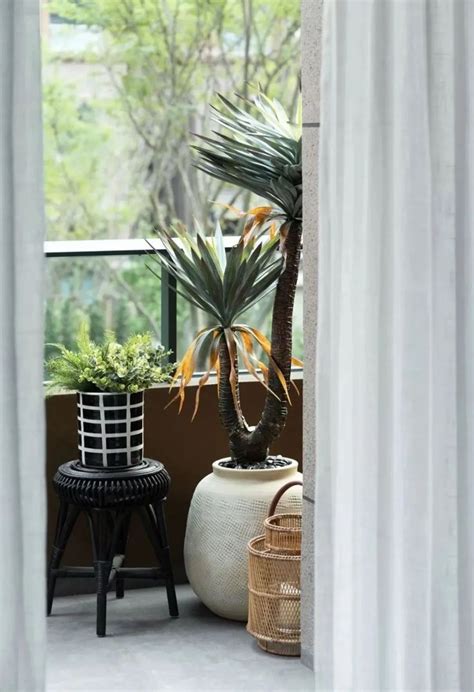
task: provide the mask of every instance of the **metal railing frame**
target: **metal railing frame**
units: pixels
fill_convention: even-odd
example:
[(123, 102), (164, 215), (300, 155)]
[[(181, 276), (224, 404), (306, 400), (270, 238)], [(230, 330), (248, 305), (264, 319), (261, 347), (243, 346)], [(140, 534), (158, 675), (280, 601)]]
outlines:
[[(159, 239), (154, 238), (149, 241), (142, 239), (80, 240), (48, 241), (44, 242), (44, 253), (47, 258), (135, 256), (145, 255), (150, 252), (150, 243), (157, 252), (163, 253), (167, 252)], [(161, 273), (161, 342), (166, 349), (172, 351), (175, 357), (177, 353), (177, 302), (176, 281), (169, 273), (162, 268)], [(239, 236), (224, 236), (224, 244), (227, 250), (238, 241)]]
[[(44, 242), (44, 253), (46, 258), (129, 256), (141, 256), (150, 253), (150, 242), (154, 249), (160, 253), (166, 253), (164, 246), (158, 239), (154, 238), (148, 241), (143, 239), (80, 240), (50, 241)], [(171, 350), (176, 358), (177, 350), (177, 303), (176, 280), (162, 266), (161, 271), (161, 343), (167, 350)], [(224, 245), (227, 250), (238, 242), (240, 236), (224, 236)], [(291, 368), (296, 371), (302, 368)]]

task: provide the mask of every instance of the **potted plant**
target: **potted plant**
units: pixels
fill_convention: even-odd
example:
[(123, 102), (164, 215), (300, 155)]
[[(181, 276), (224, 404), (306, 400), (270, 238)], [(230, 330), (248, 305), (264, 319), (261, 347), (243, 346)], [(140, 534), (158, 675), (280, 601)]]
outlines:
[[(243, 188), (265, 199), (267, 204), (250, 209), (240, 241), (226, 255), (220, 228), (209, 239), (199, 230), (195, 237), (181, 229), (158, 229), (157, 233), (167, 251), (167, 255), (150, 255), (177, 279), (179, 292), (211, 317), (211, 326), (198, 333), (179, 364), (174, 377), (179, 386), (176, 396), (183, 406), (186, 385), (190, 382), (198, 355), (207, 359), (208, 368), (197, 385), (194, 416), (198, 408), (200, 391), (214, 369), (218, 373), (218, 412), (229, 439), (230, 457), (213, 462), (213, 473), (202, 480), (195, 490), (188, 517), (185, 544), (185, 566), (190, 583), (203, 602), (218, 615), (240, 620), (247, 619), (247, 583), (246, 542), (260, 532), (270, 500), (282, 483), (298, 475), (297, 461), (269, 455), (270, 446), (283, 430), (288, 413), (292, 363), (300, 363), (292, 358), (292, 317), (300, 257), (302, 222), (301, 126), (292, 124), (281, 105), (260, 94), (252, 103), (247, 102), (248, 111), (236, 106), (221, 96), (222, 109), (215, 109), (214, 116), (222, 131), (213, 138), (201, 137), (205, 145), (195, 147), (199, 155), (198, 168), (217, 178)], [(248, 425), (242, 410), (239, 393), (239, 362), (267, 389), (263, 411), (257, 425)], [(271, 341), (257, 329), (239, 321), (241, 314), (275, 288)], [(286, 498), (282, 511), (298, 510), (301, 505), (301, 490), (295, 488)], [(263, 351), (265, 363), (258, 351)]]
[(61, 345), (55, 345), (59, 353), (48, 361), (50, 379), (48, 389), (49, 393), (61, 391), (77, 391), (79, 450), (79, 460), (86, 467), (128, 467), (140, 464), (143, 456), (143, 418), (144, 390), (156, 383), (169, 381), (174, 365), (167, 363), (168, 354), (162, 346), (155, 346), (149, 334), (131, 336), (124, 344), (117, 343), (112, 332), (107, 333), (104, 343), (99, 345), (90, 340), (88, 329), (85, 325), (81, 328), (77, 341), (77, 350), (73, 351)]

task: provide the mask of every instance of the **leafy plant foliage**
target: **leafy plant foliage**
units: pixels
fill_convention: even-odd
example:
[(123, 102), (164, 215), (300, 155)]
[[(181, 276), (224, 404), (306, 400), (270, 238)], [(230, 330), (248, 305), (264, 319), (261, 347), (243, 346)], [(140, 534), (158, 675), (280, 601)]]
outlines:
[(256, 115), (237, 106), (219, 94), (222, 109), (213, 108), (214, 119), (221, 128), (216, 134), (216, 138), (199, 137), (208, 147), (194, 146), (200, 157), (197, 167), (201, 170), (218, 179), (244, 188), (271, 202), (276, 208), (275, 217), (281, 217), (284, 221), (301, 220), (302, 204), (301, 117), (298, 113), (297, 123), (292, 124), (283, 106), (275, 99), (269, 99), (264, 93), (260, 93), (251, 101), (243, 98), (244, 103), (256, 110)]
[(99, 345), (90, 340), (87, 326), (82, 326), (77, 339), (77, 348), (74, 352), (61, 345), (55, 345), (60, 354), (48, 360), (48, 368), (51, 378), (49, 393), (63, 390), (115, 392), (134, 393), (145, 389), (158, 382), (168, 382), (175, 365), (166, 363), (168, 354), (162, 346), (155, 347), (149, 334), (131, 336), (123, 345), (117, 342), (112, 332), (107, 333), (104, 343)]
[[(173, 381), (179, 381), (178, 398), (182, 409), (186, 386), (194, 373), (197, 354), (205, 352), (209, 367), (200, 380), (195, 401), (194, 416), (198, 410), (200, 390), (214, 368), (218, 375), (219, 414), (228, 433), (233, 460), (244, 466), (264, 463), (271, 443), (282, 430), (286, 419), (292, 363), (302, 365), (292, 355), (292, 317), (301, 246), (302, 181), (301, 176), (301, 125), (291, 123), (280, 103), (259, 93), (254, 101), (243, 101), (255, 114), (234, 105), (221, 95), (222, 110), (215, 110), (214, 116), (221, 128), (214, 138), (201, 137), (206, 146), (195, 147), (199, 154), (198, 168), (220, 180), (237, 185), (266, 199), (268, 203), (239, 214), (247, 218), (240, 240), (226, 255), (219, 225), (213, 238), (206, 238), (199, 229), (195, 239), (181, 229), (157, 230), (167, 252), (167, 257), (156, 255), (157, 261), (178, 280), (180, 293), (192, 304), (211, 316), (216, 323), (199, 331), (179, 364)], [(238, 380), (239, 361), (267, 388), (267, 397), (260, 421), (256, 426), (248, 426), (241, 407)], [(275, 287), (271, 343), (258, 329), (237, 321), (244, 311), (259, 301)], [(264, 363), (257, 354), (261, 349), (266, 357)]]
[[(208, 381), (211, 372), (219, 366), (219, 347), (221, 340), (225, 341), (233, 364), (241, 357), (249, 372), (267, 388), (268, 367), (257, 357), (254, 347), (259, 345), (271, 360), (271, 348), (268, 340), (259, 330), (237, 322), (238, 317), (273, 290), (283, 268), (282, 255), (276, 251), (279, 240), (275, 232), (264, 238), (261, 227), (254, 225), (226, 255), (222, 233), (218, 223), (213, 237), (206, 237), (200, 228), (194, 238), (181, 228), (156, 230), (167, 251), (167, 258), (157, 252), (149, 256), (176, 278), (180, 286), (180, 292), (194, 305), (204, 311), (215, 320), (215, 324), (198, 332), (178, 366), (173, 381), (180, 381), (179, 391), (175, 398), (180, 398), (180, 411), (184, 402), (185, 388), (195, 372), (197, 356), (204, 355), (208, 362), (208, 369), (201, 378), (198, 386), (194, 416), (198, 409), (200, 388)], [(237, 405), (237, 370), (233, 367), (230, 381)], [(281, 382), (286, 386), (283, 376), (280, 371)]]

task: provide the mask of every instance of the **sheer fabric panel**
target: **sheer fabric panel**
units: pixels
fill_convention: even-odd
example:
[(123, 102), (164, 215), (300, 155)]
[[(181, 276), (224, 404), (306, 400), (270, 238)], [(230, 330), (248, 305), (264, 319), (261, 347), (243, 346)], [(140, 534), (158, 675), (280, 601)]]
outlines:
[(321, 95), (319, 332), (317, 354), (317, 460), (315, 538), (315, 665), (319, 690), (474, 690), (473, 662), (474, 444), (474, 264), (473, 227), (474, 2), (430, 0), (383, 2), (372, 0), (327, 0), (325, 7)]
[(43, 357), (43, 250), (42, 144), (39, 15), (39, 0), (3, 0), (0, 4), (0, 189), (0, 552), (2, 558), (2, 582), (0, 590), (0, 690), (34, 692), (44, 689), (45, 627), (45, 563), (44, 410), (42, 361)]

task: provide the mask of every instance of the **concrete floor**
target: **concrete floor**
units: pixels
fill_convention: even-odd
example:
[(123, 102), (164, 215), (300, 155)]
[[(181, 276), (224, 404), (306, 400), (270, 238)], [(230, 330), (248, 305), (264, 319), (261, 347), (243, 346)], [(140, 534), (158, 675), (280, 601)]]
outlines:
[(309, 692), (314, 690), (313, 675), (298, 659), (275, 656), (260, 650), (243, 625), (216, 617), (201, 604), (188, 586), (179, 586), (178, 597), (181, 615), (179, 619), (169, 619), (165, 591), (161, 588), (129, 590), (119, 602), (110, 593), (108, 605), (108, 636), (100, 640), (95, 635), (95, 597), (90, 595), (56, 598), (53, 607), (53, 614), (48, 620), (47, 691), (117, 692), (154, 691), (195, 692), (212, 690), (258, 692)]

